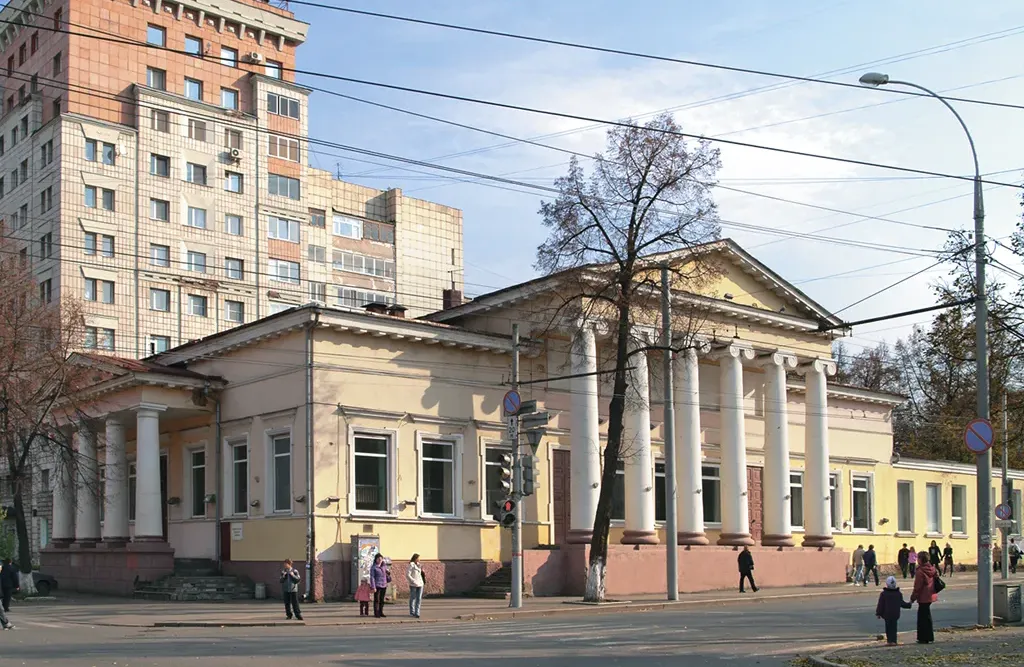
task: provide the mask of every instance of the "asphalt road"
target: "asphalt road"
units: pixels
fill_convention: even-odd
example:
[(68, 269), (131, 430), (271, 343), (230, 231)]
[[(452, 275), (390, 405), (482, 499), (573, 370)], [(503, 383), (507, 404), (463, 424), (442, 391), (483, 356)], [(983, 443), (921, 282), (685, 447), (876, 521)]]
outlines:
[[(595, 664), (652, 667), (672, 665), (783, 665), (794, 656), (832, 645), (869, 639), (883, 630), (874, 616), (874, 597), (837, 595), (798, 600), (778, 600), (667, 611), (590, 615), (585, 613), (503, 621), (448, 621), (436, 623), (325, 627), (288, 627), (213, 629), (176, 629), (95, 627), (62, 621), (57, 608), (16, 609), (12, 617), (19, 629), (0, 634), (0, 657), (5, 667), (14, 665), (71, 667), (216, 665), (220, 667), (310, 667), (317, 664), (345, 667), (390, 667), (400, 665), (460, 667), (591, 667)], [(932, 609), (937, 627), (974, 623), (974, 590), (949, 590)], [(913, 630), (916, 611), (905, 612), (901, 630)]]

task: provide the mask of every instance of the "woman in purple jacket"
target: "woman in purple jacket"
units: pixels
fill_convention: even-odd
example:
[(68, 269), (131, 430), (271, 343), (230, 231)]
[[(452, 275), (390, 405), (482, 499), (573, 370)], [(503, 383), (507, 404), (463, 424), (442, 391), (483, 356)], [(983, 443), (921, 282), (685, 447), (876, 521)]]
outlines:
[(385, 618), (384, 609), (384, 603), (388, 580), (387, 569), (382, 555), (379, 553), (374, 556), (374, 562), (370, 569), (370, 580), (371, 586), (374, 590), (374, 616), (377, 618)]

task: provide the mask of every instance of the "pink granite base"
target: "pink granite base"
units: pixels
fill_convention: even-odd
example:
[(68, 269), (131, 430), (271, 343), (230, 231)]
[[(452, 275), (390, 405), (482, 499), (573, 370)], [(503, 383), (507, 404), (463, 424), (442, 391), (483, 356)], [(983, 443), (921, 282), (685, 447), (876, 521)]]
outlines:
[(87, 548), (75, 543), (57, 548), (48, 547), (41, 550), (40, 555), (42, 571), (56, 578), (60, 590), (127, 596), (132, 595), (135, 581), (155, 581), (159, 578), (174, 573), (174, 550), (165, 542), (133, 542), (125, 544), (101, 543), (89, 544)]

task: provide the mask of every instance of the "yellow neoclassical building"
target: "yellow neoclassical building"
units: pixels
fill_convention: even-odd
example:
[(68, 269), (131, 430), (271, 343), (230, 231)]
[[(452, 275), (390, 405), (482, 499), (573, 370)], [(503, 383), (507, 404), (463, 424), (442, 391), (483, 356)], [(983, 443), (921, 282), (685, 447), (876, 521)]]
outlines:
[[(351, 594), (355, 567), (368, 549), (379, 549), (401, 568), (414, 551), (422, 555), (428, 593), (468, 592), (511, 558), (509, 535), (491, 519), (500, 495), (500, 460), (508, 450), (500, 402), (511, 381), (512, 323), (518, 323), (524, 342), (520, 363), (521, 392), (553, 415), (536, 453), (537, 490), (523, 502), (527, 589), (538, 595), (579, 594), (599, 487), (610, 390), (608, 327), (593, 318), (547, 318), (549, 303), (566, 285), (558, 274), (513, 286), (417, 319), (406, 319), (402, 307), (378, 305), (362, 310), (305, 305), (138, 361), (82, 354), (75, 360), (94, 369), (92, 384), (75, 399), (76, 420), (66, 420), (80, 453), (101, 465), (54, 466), (52, 537), (42, 563), (71, 588), (129, 593), (136, 577), (151, 582), (185, 562), (211, 561), (226, 574), (245, 575), (275, 591), (279, 564), (286, 557), (307, 565), (307, 583), (318, 598), (335, 599)], [(680, 309), (698, 300), (704, 313), (694, 345), (677, 357), (674, 368), (679, 535), (664, 534), (663, 384), (660, 351), (635, 354), (625, 417), (625, 451), (613, 496), (613, 527), (608, 569), (608, 594), (663, 592), (665, 545), (680, 549), (680, 591), (734, 586), (735, 549), (752, 544), (761, 586), (843, 581), (852, 550), (873, 543), (883, 564), (894, 563), (900, 545), (952, 544), (957, 562), (970, 563), (976, 558), (975, 470), (962, 464), (894, 459), (890, 415), (902, 397), (834, 384), (831, 342), (843, 323), (728, 239), (703, 248), (721, 272), (704, 294), (674, 293)], [(1024, 474), (1013, 472), (1018, 523)], [(655, 334), (637, 324), (633, 345)]]

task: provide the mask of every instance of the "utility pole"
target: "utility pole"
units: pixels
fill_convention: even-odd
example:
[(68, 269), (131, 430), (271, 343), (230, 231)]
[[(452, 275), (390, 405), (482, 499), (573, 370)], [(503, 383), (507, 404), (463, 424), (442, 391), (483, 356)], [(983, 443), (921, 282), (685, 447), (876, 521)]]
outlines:
[(666, 564), (668, 600), (675, 601), (679, 599), (678, 573), (678, 549), (677, 486), (675, 468), (674, 389), (671, 325), (671, 311), (669, 273), (667, 265), (661, 267), (662, 295), (662, 340), (664, 387), (664, 418), (663, 431), (664, 435), (666, 516)]
[[(517, 422), (512, 441), (513, 449), (513, 492), (515, 521), (512, 527), (512, 577), (510, 599), (510, 608), (522, 608), (523, 573), (522, 526), (522, 471), (519, 442), (518, 416), (512, 418)], [(512, 380), (513, 390), (518, 391), (519, 385), (519, 358), (520, 348), (519, 323), (512, 323), (513, 348), (512, 355)]]
[[(1002, 502), (1012, 506), (1012, 486), (1008, 477), (1008, 451), (1009, 443), (1008, 434), (1007, 391), (1004, 387), (1002, 406), (1003, 416), (1003, 435), (1004, 445), (1002, 455)], [(1002, 554), (1001, 565), (1001, 578), (1004, 580), (1008, 579), (1009, 571), (1008, 536), (1011, 530), (1004, 528), (1001, 532), (1001, 550)]]

